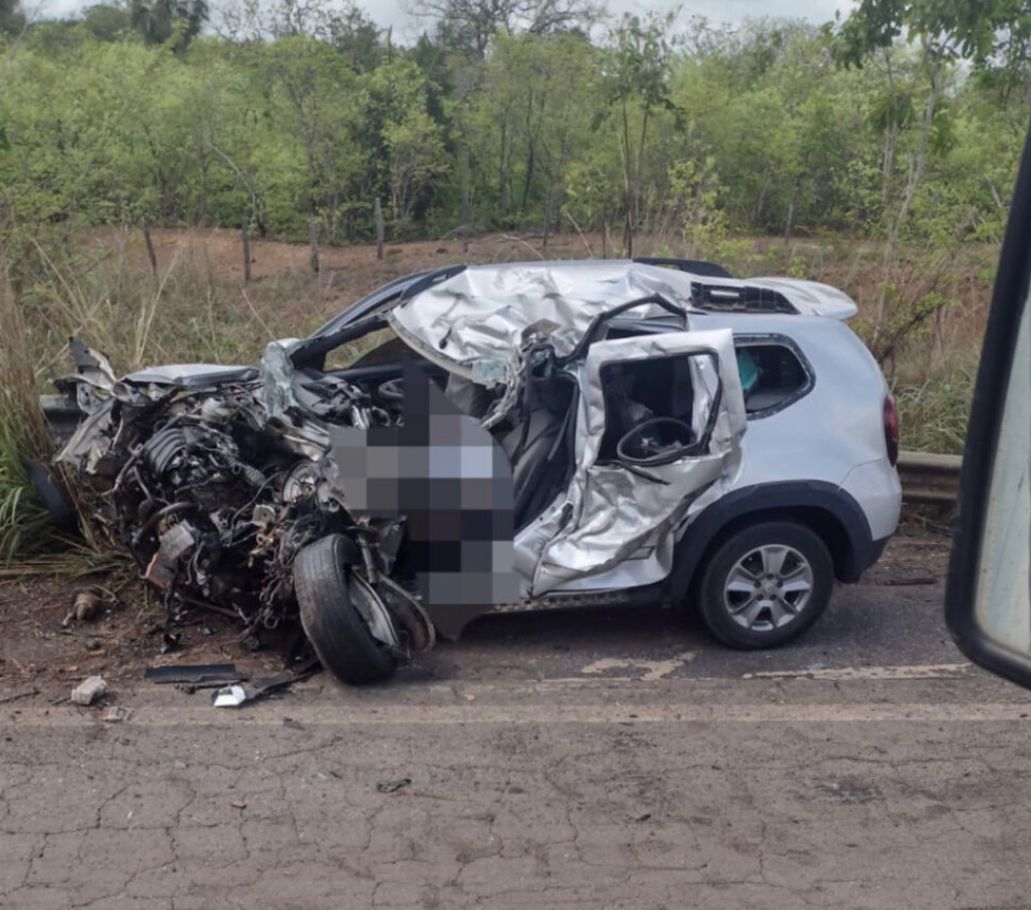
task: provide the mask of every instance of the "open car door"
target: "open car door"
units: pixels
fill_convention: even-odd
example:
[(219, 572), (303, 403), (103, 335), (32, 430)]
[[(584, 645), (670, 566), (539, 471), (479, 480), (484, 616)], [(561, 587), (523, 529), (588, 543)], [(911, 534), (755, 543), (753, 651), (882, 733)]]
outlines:
[(660, 581), (671, 571), (674, 543), (693, 516), (724, 493), (740, 466), (740, 440), (747, 424), (731, 330), (647, 334), (592, 344), (577, 369), (581, 392), (575, 455), (576, 467), (565, 498), (543, 521), (537, 533), (548, 538), (541, 546), (532, 579), (532, 596), (559, 591), (628, 588)]

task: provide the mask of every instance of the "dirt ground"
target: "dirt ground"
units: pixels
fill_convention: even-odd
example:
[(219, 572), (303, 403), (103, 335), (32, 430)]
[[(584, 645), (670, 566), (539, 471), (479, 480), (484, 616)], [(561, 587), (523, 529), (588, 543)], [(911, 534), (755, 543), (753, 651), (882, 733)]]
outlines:
[[(235, 663), (238, 669), (253, 676), (271, 676), (283, 672), (297, 648), (292, 628), (263, 633), (257, 650), (239, 626), (220, 616), (195, 610), (183, 622), (166, 626), (164, 607), (144, 586), (131, 584), (121, 591), (119, 599), (90, 621), (67, 620), (76, 594), (91, 584), (105, 584), (104, 578), (69, 581), (30, 576), (0, 583), (0, 697), (36, 690), (38, 695), (58, 699), (88, 675), (102, 675), (112, 686), (141, 684), (146, 667), (192, 664)], [(867, 573), (862, 584), (882, 591), (886, 599), (900, 589), (938, 583), (944, 576), (950, 539), (940, 534), (928, 534), (912, 523), (891, 542), (880, 562)], [(177, 646), (163, 654), (166, 631), (177, 638)]]

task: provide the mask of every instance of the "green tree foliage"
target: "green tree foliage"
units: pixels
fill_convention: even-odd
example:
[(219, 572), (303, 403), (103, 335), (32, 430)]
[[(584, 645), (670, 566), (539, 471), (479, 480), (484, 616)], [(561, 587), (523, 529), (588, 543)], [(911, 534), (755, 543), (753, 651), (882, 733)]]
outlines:
[(208, 0), (129, 0), (129, 16), (132, 26), (138, 30), (148, 44), (169, 44), (176, 49), (184, 49), (199, 32), (209, 17)]
[(25, 19), (20, 7), (19, 0), (0, 0), (0, 35), (16, 35), (24, 29)]
[[(392, 236), (439, 236), (467, 223), (476, 229), (601, 230), (628, 253), (637, 234), (649, 233), (697, 252), (744, 232), (784, 235), (835, 233), (902, 241), (995, 238), (1005, 216), (1031, 79), (1013, 61), (1022, 40), (1023, 7), (991, 0), (975, 22), (953, 0), (865, 0), (837, 28), (760, 20), (730, 30), (695, 20), (678, 32), (668, 19), (627, 17), (592, 38), (582, 28), (596, 13), (582, 2), (444, 3), (432, 29), (409, 46), (400, 46), (352, 2), (332, 6), (292, 0), (216, 8), (216, 36), (199, 32), (207, 12), (203, 0), (135, 0), (131, 5), (97, 4), (76, 20), (35, 23), (0, 49), (0, 236), (72, 223), (250, 226), (258, 232), (301, 240), (313, 225), (322, 242), (346, 242), (371, 236), (373, 201), (380, 198)], [(478, 38), (461, 33), (492, 8)], [(0, 0), (0, 16), (18, 16), (11, 0)]]

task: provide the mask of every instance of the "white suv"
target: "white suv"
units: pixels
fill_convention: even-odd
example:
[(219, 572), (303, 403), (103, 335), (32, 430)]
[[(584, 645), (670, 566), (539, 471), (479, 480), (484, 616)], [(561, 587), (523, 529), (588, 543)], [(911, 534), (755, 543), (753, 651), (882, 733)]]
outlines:
[[(853, 582), (877, 559), (898, 524), (897, 417), (884, 378), (870, 354), (844, 321), (857, 311), (849, 297), (827, 285), (780, 278), (734, 279), (712, 263), (677, 260), (593, 261), (450, 267), (397, 280), (355, 304), (306, 339), (271, 342), (258, 369), (188, 365), (154, 369), (115, 380), (96, 353), (79, 349), (79, 375), (63, 386), (89, 414), (59, 456), (86, 472), (114, 477), (115, 519), (147, 578), (187, 604), (201, 602), (232, 610), (252, 626), (276, 624), (295, 609), (321, 661), (350, 683), (378, 680), (440, 633), (451, 638), (482, 612), (654, 601), (696, 604), (714, 636), (737, 648), (778, 646), (807, 629), (827, 606), (835, 581)], [(357, 345), (367, 353), (342, 367), (331, 362)]]

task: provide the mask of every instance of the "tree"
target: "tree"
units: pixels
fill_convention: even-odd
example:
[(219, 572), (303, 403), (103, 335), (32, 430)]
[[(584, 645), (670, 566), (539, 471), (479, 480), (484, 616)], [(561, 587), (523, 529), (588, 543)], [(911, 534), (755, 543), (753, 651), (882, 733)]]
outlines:
[(485, 57), (492, 38), (498, 34), (513, 34), (524, 32), (539, 35), (587, 29), (602, 17), (604, 6), (591, 0), (424, 0), (410, 8), (411, 14), (437, 20), (439, 36), (455, 49), (465, 50), (481, 57)]
[(643, 21), (637, 16), (625, 15), (621, 25), (613, 32), (614, 46), (607, 55), (603, 73), (609, 103), (615, 110), (622, 163), (624, 191), (624, 247), (628, 256), (632, 256), (633, 237), (640, 218), (640, 189), (649, 128), (653, 115), (660, 110), (675, 112), (676, 108), (671, 98), (668, 84), (670, 47), (665, 35), (672, 22), (672, 15), (664, 17), (652, 16)]
[(108, 3), (99, 3), (89, 7), (83, 12), (82, 26), (99, 41), (111, 42), (117, 40), (132, 25), (129, 12), (124, 6)]
[(171, 43), (175, 49), (184, 49), (201, 30), (210, 15), (207, 0), (130, 0), (130, 22), (148, 44), (162, 44)]
[[(966, 50), (972, 52), (983, 33), (974, 17), (957, 9), (967, 5), (949, 0), (861, 0), (860, 4), (843, 24), (838, 33), (837, 56), (845, 66), (863, 67), (879, 51), (886, 52), (888, 95), (873, 121), (882, 127), (885, 136), (884, 177), (886, 203), (896, 154), (894, 150), (905, 130), (915, 136), (905, 156), (904, 178), (895, 207), (886, 207), (884, 276), (878, 296), (872, 341), (875, 346), (886, 328), (888, 296), (893, 284), (899, 240), (925, 176), (936, 125), (940, 120), (949, 67)], [(920, 48), (915, 70), (918, 81), (908, 90), (922, 95), (919, 116), (912, 111), (913, 100), (896, 87), (891, 66), (894, 41), (903, 34)]]
[(20, 8), (19, 0), (0, 0), (0, 35), (16, 35), (23, 31), (27, 21)]

